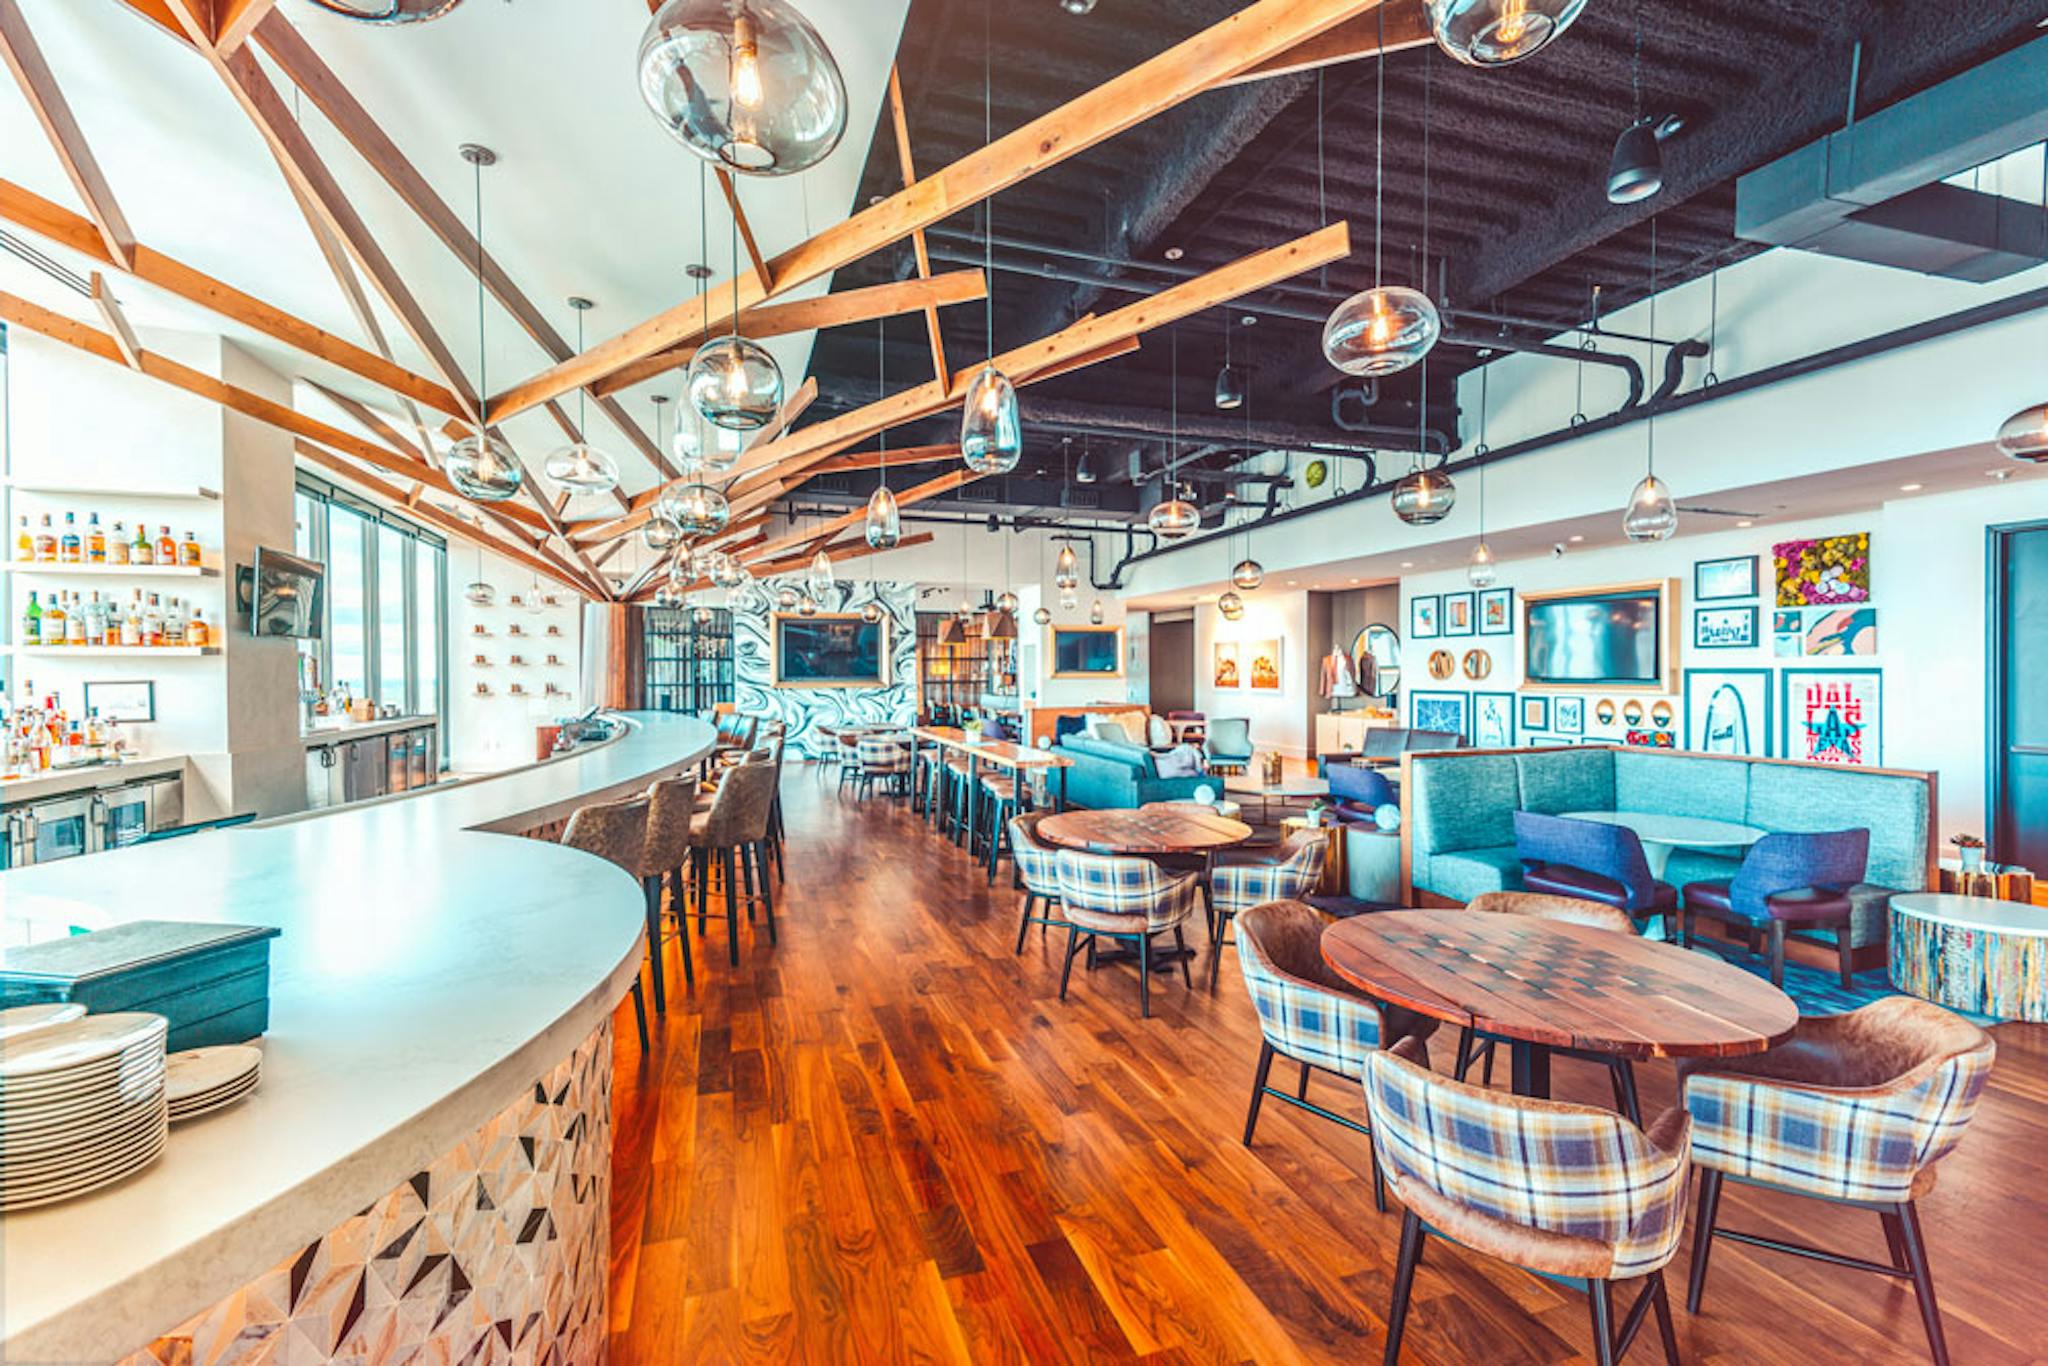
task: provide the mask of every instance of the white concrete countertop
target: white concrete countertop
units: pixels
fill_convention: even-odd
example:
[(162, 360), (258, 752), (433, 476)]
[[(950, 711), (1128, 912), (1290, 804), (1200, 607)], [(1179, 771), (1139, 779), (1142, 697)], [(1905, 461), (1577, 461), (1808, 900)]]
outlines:
[(180, 754), (132, 760), (116, 765), (99, 765), (66, 770), (53, 770), (33, 778), (19, 778), (0, 781), (0, 804), (11, 807), (94, 790), (121, 786), (144, 779), (183, 772), (188, 757)]
[(97, 926), (144, 918), (277, 925), (262, 1088), (241, 1106), (175, 1128), (162, 1160), (128, 1182), (72, 1202), (0, 1218), (0, 1361), (106, 1361), (145, 1345), (332, 1228), (453, 1147), (595, 1030), (629, 989), (643, 959), (644, 905), (637, 881), (610, 864), (554, 845), (482, 832), (523, 830), (689, 766), (712, 748), (713, 729), (688, 717), (634, 713), (620, 737), (535, 766), (291, 821), (204, 834), (0, 874), (0, 915), (8, 920)]
[(366, 738), (439, 724), (438, 715), (419, 715), (360, 722), (329, 717), (316, 720), (312, 728), (301, 733), (302, 744), (308, 748)]

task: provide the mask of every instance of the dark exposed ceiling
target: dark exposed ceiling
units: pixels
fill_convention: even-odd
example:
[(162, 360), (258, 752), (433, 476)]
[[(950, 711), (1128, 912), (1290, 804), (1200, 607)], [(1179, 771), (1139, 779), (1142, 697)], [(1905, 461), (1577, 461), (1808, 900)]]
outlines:
[[(1502, 344), (1524, 349), (1594, 317), (1645, 294), (1654, 215), (1661, 285), (1677, 283), (1761, 249), (1734, 238), (1734, 178), (1843, 124), (1853, 73), (1867, 113), (2035, 36), (2044, 0), (1594, 0), (1568, 34), (1537, 56), (1502, 70), (1465, 68), (1429, 45), (1339, 66), (1212, 91), (1003, 193), (993, 204), (994, 351), (1015, 347), (1072, 320), (1344, 218), (1353, 226), (1353, 256), (1328, 270), (1146, 338), (1141, 352), (1024, 390), (1025, 467), (1059, 479), (1064, 461), (1088, 446), (1105, 476), (1096, 493), (1107, 511), (1139, 510), (1129, 473), (1164, 466), (1177, 387), (1182, 457), (1194, 469), (1222, 467), (1247, 449), (1441, 450), (1459, 441), (1452, 381)], [(1055, 0), (914, 0), (899, 57), (916, 165), (926, 173), (984, 144), (983, 61), (991, 72), (988, 125), (997, 137), (1240, 8), (1233, 0), (1100, 0), (1090, 15), (1067, 14)], [(1375, 199), (1383, 205), (1383, 278), (1421, 286), (1449, 309), (1449, 335), (1427, 365), (1430, 405), (1420, 411), (1421, 368), (1384, 380), (1369, 406), (1320, 355), (1321, 320), (1338, 300), (1374, 281)], [(880, 391), (878, 339), (885, 338), (888, 389), (924, 382), (932, 374), (921, 317), (821, 332), (812, 357), (824, 414), (872, 401)], [(1603, 187), (1613, 140), (1637, 110), (1685, 120), (1665, 149), (1666, 191), (1641, 205), (1609, 205)], [(981, 214), (970, 211), (930, 233), (935, 268), (982, 262)], [(942, 312), (949, 365), (962, 368), (988, 353), (981, 308)], [(885, 114), (868, 155), (862, 202), (901, 188), (893, 131)], [(907, 243), (838, 273), (836, 290), (907, 278), (915, 267)], [(1226, 333), (1250, 384), (1249, 412), (1219, 413), (1211, 399)], [(955, 417), (891, 432), (892, 447), (948, 440)], [(1042, 491), (1018, 486), (999, 501), (1026, 504)], [(1375, 176), (1376, 124), (1383, 135), (1383, 175)]]

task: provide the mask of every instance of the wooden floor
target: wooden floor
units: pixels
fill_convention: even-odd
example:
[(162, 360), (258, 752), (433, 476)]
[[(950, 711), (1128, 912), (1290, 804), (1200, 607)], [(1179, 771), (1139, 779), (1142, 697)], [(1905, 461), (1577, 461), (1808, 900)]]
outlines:
[[(697, 992), (675, 997), (644, 1058), (627, 1013), (619, 1022), (612, 1300), (614, 1361), (1378, 1361), (1400, 1218), (1372, 1209), (1365, 1139), (1270, 1103), (1252, 1149), (1238, 1142), (1259, 1034), (1233, 960), (1226, 958), (1216, 991), (1155, 983), (1154, 1019), (1138, 1020), (1136, 979), (1125, 968), (1080, 974), (1066, 1004), (1056, 1000), (1058, 957), (1034, 930), (1022, 957), (1012, 955), (1018, 900), (893, 803), (840, 800), (816, 770), (793, 769), (784, 787), (791, 834), (779, 949), (743, 931), (741, 967), (728, 968), (722, 925), (701, 943)], [(1954, 1359), (1960, 1363), (2039, 1361), (2048, 1355), (2048, 1026), (2000, 1027), (2001, 1054), (1977, 1120), (1923, 1208)], [(1688, 1362), (1922, 1362), (1926, 1347), (1909, 1289), (1875, 1277), (1721, 1243), (1702, 1316), (1676, 1315)], [(1556, 1362), (1586, 1357), (1590, 1340), (1583, 1297), (1440, 1243), (1420, 1271), (1404, 1357), (1409, 1362)], [(1724, 1222), (1884, 1257), (1876, 1216), (1729, 1188)], [(1561, 1061), (1559, 1094), (1605, 1103), (1604, 1073)], [(1639, 1068), (1650, 1113), (1672, 1101), (1670, 1068)], [(1319, 1079), (1313, 1098), (1362, 1112), (1356, 1091)], [(1648, 1341), (1630, 1359), (1656, 1360)]]

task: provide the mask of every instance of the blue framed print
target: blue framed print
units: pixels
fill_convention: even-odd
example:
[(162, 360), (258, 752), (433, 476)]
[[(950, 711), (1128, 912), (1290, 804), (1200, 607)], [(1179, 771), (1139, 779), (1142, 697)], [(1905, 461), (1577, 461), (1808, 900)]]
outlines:
[(1471, 636), (1476, 633), (1475, 606), (1475, 594), (1470, 591), (1442, 594), (1442, 634), (1446, 637), (1460, 637)]
[(1759, 594), (1758, 557), (1752, 555), (1695, 562), (1693, 599), (1697, 602), (1753, 598)]
[(1519, 728), (1524, 734), (1551, 730), (1550, 720), (1552, 699), (1545, 695), (1526, 694), (1519, 696)]
[(1759, 608), (1755, 606), (1739, 607), (1695, 607), (1694, 612), (1694, 649), (1753, 649), (1758, 645)]
[(1585, 698), (1576, 696), (1559, 696), (1552, 699), (1552, 727), (1560, 736), (1572, 736), (1583, 735), (1585, 728)]
[(1463, 740), (1470, 740), (1471, 694), (1463, 692), (1417, 692), (1410, 692), (1410, 725), (1412, 729), (1456, 734)]
[(1877, 668), (1831, 669), (1785, 669), (1780, 672), (1780, 756), (1809, 762), (1871, 767), (1882, 766), (1882, 671)]
[(1478, 635), (1512, 635), (1515, 629), (1514, 610), (1514, 588), (1503, 587), (1484, 590), (1478, 594)]
[(1435, 639), (1441, 634), (1440, 611), (1440, 598), (1436, 595), (1417, 595), (1411, 599), (1410, 639)]
[(1684, 749), (1697, 752), (1755, 757), (1775, 757), (1773, 670), (1766, 668), (1697, 668), (1684, 670)]
[(1516, 694), (1504, 692), (1475, 692), (1473, 696), (1473, 722), (1472, 744), (1478, 748), (1510, 748), (1515, 744), (1516, 726)]

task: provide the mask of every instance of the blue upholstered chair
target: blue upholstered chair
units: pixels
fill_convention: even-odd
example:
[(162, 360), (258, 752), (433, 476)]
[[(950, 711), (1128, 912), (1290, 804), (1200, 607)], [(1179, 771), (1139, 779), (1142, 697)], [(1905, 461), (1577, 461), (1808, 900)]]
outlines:
[[(1683, 1109), (1669, 1109), (1646, 1130), (1605, 1109), (1501, 1094), (1456, 1082), (1432, 1072), (1407, 1041), (1366, 1057), (1365, 1093), (1374, 1149), (1387, 1186), (1405, 1208), (1384, 1360), (1397, 1363), (1414, 1274), (1428, 1234), (1588, 1291), (1596, 1360), (1606, 1366), (1623, 1356), (1648, 1310), (1654, 1313), (1668, 1362), (1679, 1358), (1662, 1271), (1674, 1257), (1682, 1233), (1691, 1122)], [(1637, 1277), (1646, 1281), (1616, 1334), (1612, 1284)]]
[(1770, 976), (1774, 985), (1783, 985), (1784, 946), (1788, 925), (1833, 931), (1841, 986), (1851, 988), (1853, 976), (1850, 888), (1862, 882), (1867, 868), (1870, 832), (1860, 827), (1829, 833), (1770, 833), (1751, 846), (1733, 880), (1688, 882), (1683, 891), (1683, 942), (1690, 943), (1697, 915), (1742, 925), (1754, 950), (1758, 930), (1768, 931)]
[(1398, 788), (1384, 772), (1355, 764), (1335, 764), (1328, 768), (1325, 775), (1329, 785), (1329, 794), (1342, 818), (1370, 821), (1375, 810), (1382, 805), (1399, 804)]
[(1021, 954), (1029, 927), (1035, 923), (1043, 927), (1066, 927), (1065, 920), (1049, 913), (1035, 914), (1041, 901), (1048, 912), (1059, 906), (1061, 895), (1057, 858), (1059, 848), (1039, 839), (1036, 826), (1050, 813), (1033, 811), (1013, 815), (1008, 822), (1009, 842), (1017, 879), (1025, 893), (1015, 952)]
[(1228, 771), (1241, 772), (1249, 765), (1254, 753), (1247, 718), (1217, 718), (1209, 722), (1205, 748), (1209, 769), (1217, 772)]
[[(1800, 1019), (1790, 1039), (1765, 1053), (1739, 1058), (1686, 1060), (1680, 1067), (1683, 1102), (1692, 1119), (1692, 1155), (1701, 1171), (1688, 1308), (1699, 1313), (1715, 1233), (1746, 1244), (1911, 1281), (1936, 1366), (1949, 1360), (1915, 1201), (1934, 1187), (1934, 1165), (1960, 1142), (1995, 1060), (1995, 1042), (1983, 1029), (1926, 1001), (1894, 995), (1845, 1014)], [(1776, 1192), (1850, 1205), (1880, 1213), (1891, 1258), (1886, 1266), (1783, 1240), (1715, 1228), (1723, 1182), (1730, 1179)]]
[(1676, 890), (1651, 875), (1639, 838), (1624, 826), (1516, 810), (1513, 814), (1517, 858), (1523, 863), (1523, 886), (1528, 891), (1597, 902), (1621, 909), (1637, 919), (1664, 914), (1670, 939), (1679, 900)]
[(1199, 873), (1171, 873), (1145, 858), (1099, 855), (1063, 848), (1057, 855), (1061, 899), (1069, 930), (1059, 996), (1064, 1001), (1076, 953), (1086, 946), (1092, 967), (1096, 958), (1095, 941), (1102, 937), (1130, 945), (1140, 969), (1141, 1017), (1148, 1018), (1154, 936), (1171, 932), (1179, 955), (1185, 985), (1192, 986), (1186, 963), (1184, 926), (1201, 904)]
[[(1320, 952), (1321, 934), (1332, 918), (1297, 900), (1278, 900), (1248, 908), (1239, 921), (1239, 964), (1260, 1022), (1262, 1041), (1243, 1137), (1244, 1146), (1251, 1146), (1264, 1097), (1274, 1098), (1364, 1135), (1371, 1131), (1362, 1121), (1307, 1101), (1311, 1072), (1322, 1071), (1355, 1084), (1362, 1083), (1367, 1055), (1412, 1035), (1426, 1060), (1426, 1041), (1438, 1022), (1366, 998), (1328, 968)], [(1269, 1085), (1268, 1078), (1276, 1056), (1300, 1065), (1300, 1082), (1293, 1093)], [(1375, 1201), (1385, 1211), (1384, 1189), (1375, 1167)]]

